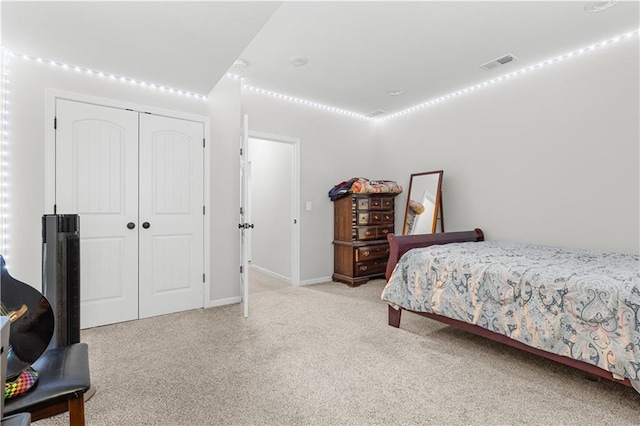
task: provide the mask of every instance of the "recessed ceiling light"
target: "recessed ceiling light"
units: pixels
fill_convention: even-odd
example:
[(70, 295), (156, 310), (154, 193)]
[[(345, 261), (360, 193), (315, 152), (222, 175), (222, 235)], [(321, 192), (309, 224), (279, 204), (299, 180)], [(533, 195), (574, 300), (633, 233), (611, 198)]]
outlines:
[(289, 60), (290, 63), (297, 67), (299, 67), (303, 66), (307, 64), (309, 60), (307, 57), (299, 55), (295, 55), (290, 57)]
[(395, 89), (391, 89), (386, 93), (390, 96), (397, 96), (403, 93), (403, 90), (400, 88), (393, 88)]
[(239, 58), (235, 60), (233, 64), (233, 67), (237, 69), (245, 69), (249, 66), (249, 62), (244, 59)]
[(381, 116), (387, 114), (387, 111), (381, 110), (376, 110), (364, 115), (365, 117), (369, 118), (373, 118)]
[(584, 7), (585, 12), (592, 13), (599, 12), (604, 10), (610, 7), (615, 4), (618, 0), (606, 0), (604, 1), (594, 1), (587, 3)]

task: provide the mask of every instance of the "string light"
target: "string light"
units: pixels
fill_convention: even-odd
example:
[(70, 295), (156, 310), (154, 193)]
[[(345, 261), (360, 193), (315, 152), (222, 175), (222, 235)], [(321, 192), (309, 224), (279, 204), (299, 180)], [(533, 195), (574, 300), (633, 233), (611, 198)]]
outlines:
[(76, 73), (128, 84), (162, 92), (180, 95), (195, 99), (206, 100), (207, 96), (184, 90), (138, 80), (65, 63), (13, 52), (0, 45), (1, 65), (2, 63), (0, 85), (2, 117), (0, 128), (0, 236), (0, 250), (7, 263), (9, 258), (9, 217), (10, 191), (9, 178), (10, 174), (9, 165), (10, 124), (9, 120), (10, 100), (9, 102), (10, 69), (9, 64), (11, 59), (16, 58), (27, 60)]
[(271, 91), (248, 85), (243, 85), (243, 88), (257, 93), (270, 96), (295, 103), (339, 114), (355, 118), (373, 121), (373, 119), (362, 114), (353, 112), (339, 108), (326, 105), (319, 103)]
[[(254, 92), (293, 102), (352, 117), (377, 122), (384, 121), (399, 117), (420, 110), (427, 108), (440, 103), (499, 83), (541, 68), (546, 67), (576, 56), (581, 55), (594, 50), (613, 45), (623, 40), (632, 38), (637, 36), (640, 31), (636, 30), (602, 42), (599, 42), (575, 51), (552, 58), (530, 66), (460, 90), (424, 102), (397, 112), (380, 117), (369, 117), (365, 115), (345, 110), (340, 108), (328, 106), (317, 102), (309, 101), (248, 85), (244, 85), (243, 87)], [(237, 75), (229, 73), (227, 77), (238, 80), (242, 78)]]
[[(42, 64), (47, 64), (53, 67), (65, 69), (70, 71), (129, 84), (153, 90), (186, 96), (197, 99), (206, 100), (208, 96), (157, 84), (147, 82), (64, 63), (12, 52), (0, 45), (0, 51), (2, 67), (1, 71), (0, 92), (2, 96), (2, 117), (0, 141), (0, 214), (0, 242), (3, 255), (8, 259), (8, 234), (7, 229), (9, 222), (8, 212), (9, 198), (9, 162), (8, 158), (9, 138), (9, 62), (10, 58), (16, 57)], [(242, 85), (245, 89), (257, 93), (354, 118), (363, 119), (375, 122), (385, 121), (436, 105), (442, 102), (473, 92), (550, 65), (605, 47), (613, 45), (623, 40), (637, 37), (640, 31), (636, 30), (631, 32), (567, 53), (498, 77), (419, 104), (386, 116), (373, 118), (362, 114), (283, 94), (248, 85)], [(241, 76), (227, 72), (226, 77), (236, 80), (241, 80)]]
[(154, 90), (158, 90), (202, 100), (206, 100), (207, 96), (205, 95), (148, 82), (138, 80), (118, 75), (103, 72), (83, 67), (68, 64), (61, 62), (45, 59), (24, 54), (15, 53), (5, 49), (5, 56), (12, 57), (16, 57), (42, 64), (46, 64), (55, 68), (59, 68), (78, 73), (94, 76), (101, 78), (106, 78), (135, 86), (147, 88)]
[(622, 40), (632, 38), (638, 35), (639, 31), (635, 31), (624, 34), (605, 41), (594, 44), (575, 51), (552, 58), (513, 72), (457, 91), (422, 103), (386, 116), (378, 118), (374, 121), (384, 121), (408, 114), (417, 110), (426, 108), (447, 100), (496, 84), (535, 70), (552, 65), (565, 60), (603, 47), (610, 46)]
[(0, 225), (2, 228), (0, 232), (0, 249), (7, 263), (10, 256), (8, 252), (9, 247), (8, 232), (9, 219), (8, 214), (9, 192), (9, 181), (8, 183), (9, 171), (8, 151), (9, 145), (9, 86), (10, 82), (9, 77), (9, 58), (4, 47), (0, 46), (1, 65), (1, 72), (0, 87), (2, 107), (2, 112), (0, 145)]

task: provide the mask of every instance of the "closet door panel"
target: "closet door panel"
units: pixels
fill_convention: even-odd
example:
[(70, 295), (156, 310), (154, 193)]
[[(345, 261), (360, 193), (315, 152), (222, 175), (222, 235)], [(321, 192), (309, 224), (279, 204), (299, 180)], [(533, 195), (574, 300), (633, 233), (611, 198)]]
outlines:
[(137, 262), (138, 242), (137, 229), (128, 229), (128, 222), (137, 225), (138, 189), (138, 114), (134, 112), (64, 100), (56, 100), (57, 127), (56, 134), (56, 198), (57, 214), (78, 214), (80, 218), (81, 327), (84, 328), (130, 320), (138, 317), (138, 266)]
[(152, 115), (142, 114), (140, 118), (140, 189), (139, 206), (141, 227), (140, 235), (140, 318), (196, 308), (203, 306), (203, 162), (203, 124), (185, 120)]

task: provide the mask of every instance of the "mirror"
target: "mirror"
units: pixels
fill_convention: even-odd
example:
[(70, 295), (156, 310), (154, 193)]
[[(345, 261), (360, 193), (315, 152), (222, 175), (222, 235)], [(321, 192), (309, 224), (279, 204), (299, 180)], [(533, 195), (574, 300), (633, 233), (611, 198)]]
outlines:
[(403, 228), (403, 235), (426, 234), (436, 233), (438, 221), (440, 221), (440, 232), (444, 232), (444, 224), (441, 189), (443, 170), (428, 172), (411, 174)]

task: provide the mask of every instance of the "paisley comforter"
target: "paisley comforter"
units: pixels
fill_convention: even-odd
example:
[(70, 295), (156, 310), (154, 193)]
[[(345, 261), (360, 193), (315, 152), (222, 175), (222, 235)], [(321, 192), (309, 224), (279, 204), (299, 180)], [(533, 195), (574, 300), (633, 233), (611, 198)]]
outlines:
[(440, 245), (411, 250), (400, 259), (382, 294), (382, 299), (394, 307), (437, 314), (477, 325), (539, 349), (590, 363), (610, 372), (617, 378), (629, 378), (636, 389), (640, 390), (640, 258), (636, 255), (597, 252), (512, 243), (484, 242), (471, 242)]

